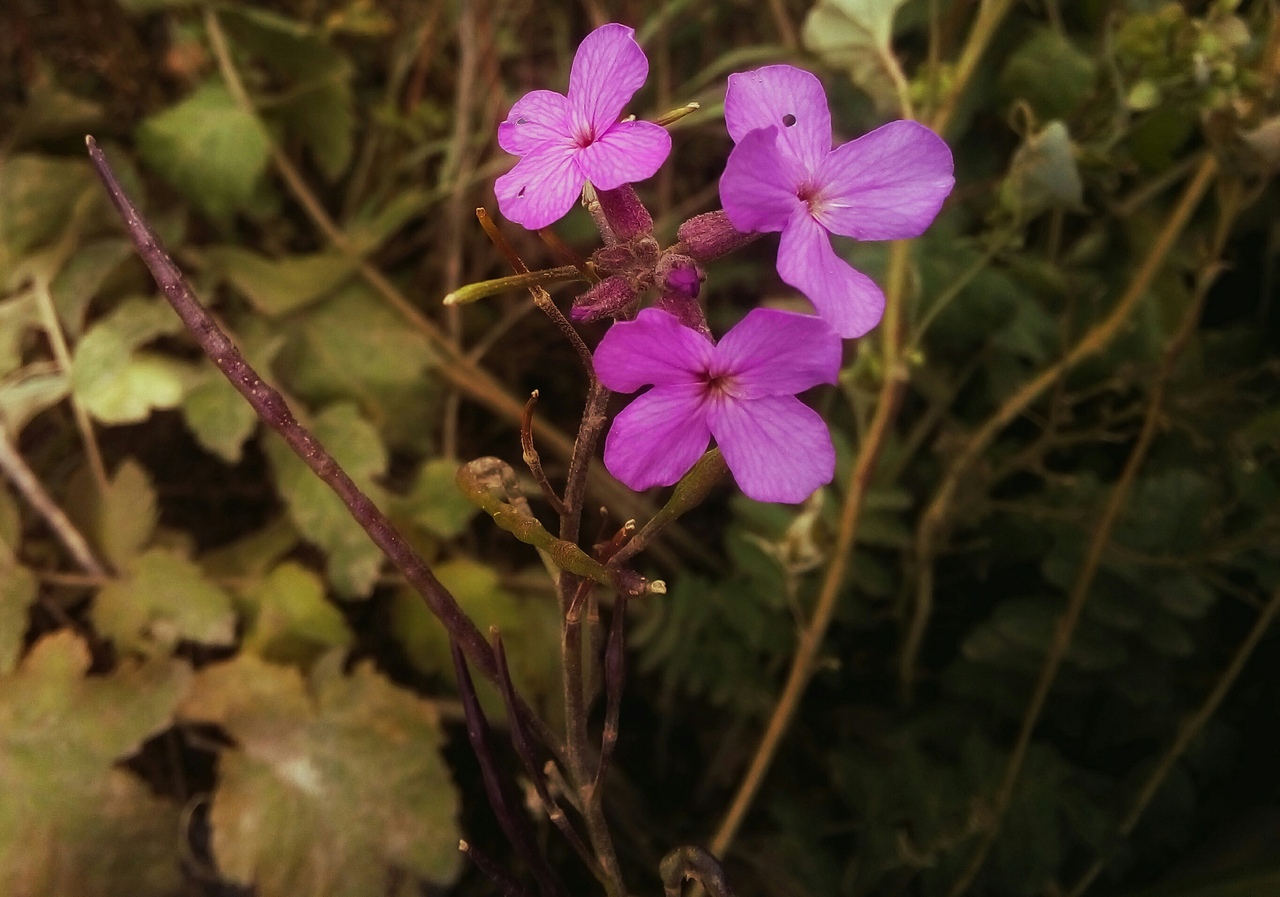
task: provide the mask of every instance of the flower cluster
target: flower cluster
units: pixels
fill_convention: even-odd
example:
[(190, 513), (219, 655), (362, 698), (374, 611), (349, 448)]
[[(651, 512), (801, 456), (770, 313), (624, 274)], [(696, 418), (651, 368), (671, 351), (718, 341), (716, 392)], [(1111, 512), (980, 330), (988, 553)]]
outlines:
[[(595, 371), (605, 387), (622, 393), (652, 387), (617, 416), (606, 439), (605, 464), (614, 475), (635, 490), (676, 483), (715, 439), (739, 485), (748, 496), (763, 501), (800, 502), (834, 476), (834, 452), (826, 425), (795, 395), (820, 384), (834, 383), (841, 363), (841, 339), (863, 336), (881, 320), (885, 299), (878, 285), (837, 256), (831, 235), (872, 241), (917, 237), (930, 225), (954, 185), (951, 151), (937, 134), (912, 121), (894, 121), (833, 149), (830, 112), (822, 85), (813, 74), (780, 64), (730, 76), (725, 101), (725, 121), (734, 145), (719, 184), (723, 211), (698, 216), (680, 227), (678, 243), (663, 250), (652, 236), (652, 219), (630, 185), (655, 175), (671, 150), (670, 137), (660, 125), (619, 116), (647, 76), (648, 63), (630, 28), (612, 23), (596, 30), (582, 42), (572, 65), (567, 96), (540, 89), (520, 98), (498, 130), (500, 146), (521, 159), (495, 186), (503, 215), (532, 230), (549, 226), (569, 211), (589, 181), (599, 200), (593, 212), (606, 244), (592, 259), (603, 279), (574, 303), (575, 319), (617, 318), (595, 352)], [(765, 309), (752, 311), (716, 344), (698, 301), (704, 263), (766, 233), (780, 233), (777, 274), (809, 299), (819, 317)], [(655, 305), (626, 321), (651, 287), (659, 290)]]

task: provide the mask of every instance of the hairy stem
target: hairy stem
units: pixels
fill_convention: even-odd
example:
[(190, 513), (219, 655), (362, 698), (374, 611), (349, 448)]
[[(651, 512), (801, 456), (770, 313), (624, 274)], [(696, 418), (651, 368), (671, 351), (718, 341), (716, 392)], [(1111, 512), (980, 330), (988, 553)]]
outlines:
[[(420, 595), (468, 657), (490, 682), (499, 684), (499, 668), (487, 640), (385, 514), (365, 495), (321, 444), (296, 419), (281, 395), (259, 376), (202, 305), (149, 224), (128, 197), (96, 142), (89, 136), (86, 143), (93, 164), (123, 220), (137, 252), (170, 303), (206, 355), (254, 409), (261, 420), (279, 434), (300, 459), (343, 501), (350, 513)], [(562, 751), (556, 737), (522, 700), (516, 706), (527, 726), (557, 755)]]

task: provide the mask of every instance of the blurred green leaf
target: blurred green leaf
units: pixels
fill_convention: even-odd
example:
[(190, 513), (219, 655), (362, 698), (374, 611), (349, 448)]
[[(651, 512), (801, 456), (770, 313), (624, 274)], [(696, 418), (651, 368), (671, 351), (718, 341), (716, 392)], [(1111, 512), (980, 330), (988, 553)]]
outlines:
[(1079, 48), (1066, 33), (1059, 29), (1045, 27), (1036, 29), (1007, 59), (1000, 77), (1001, 90), (1009, 97), (1026, 101), (1034, 110), (1039, 119), (1046, 120), (1062, 118), (1078, 108), (1091, 94), (1096, 76), (1096, 66), (1092, 57)]
[(6, 158), (0, 155), (0, 289), (9, 290), (19, 285), (10, 281), (20, 257), (29, 250), (44, 244), (64, 229), (71, 218), (73, 210), (87, 192), (98, 188), (87, 162), (34, 155), (17, 155)]
[(244, 444), (256, 429), (258, 418), (254, 409), (220, 372), (210, 366), (203, 381), (189, 390), (182, 400), (182, 412), (187, 425), (203, 447), (231, 465), (240, 461)]
[(318, 576), (295, 563), (285, 562), (273, 570), (246, 596), (250, 619), (244, 639), (244, 647), (270, 661), (295, 664), (305, 667), (330, 648), (348, 648), (354, 639), (342, 615), (325, 597), (324, 583)]
[(153, 797), (143, 784), (115, 765), (138, 749), (143, 741), (169, 726), (189, 681), (189, 669), (181, 662), (159, 658), (139, 666), (127, 665), (108, 676), (85, 677), (91, 661), (88, 649), (76, 635), (66, 630), (46, 636), (34, 645), (15, 673), (0, 678), (0, 768), (5, 782), (5, 798), (0, 803), (0, 892), (9, 897), (40, 897), (44, 895), (168, 897), (180, 886), (178, 806)]
[(419, 470), (408, 493), (402, 497), (392, 498), (392, 505), (397, 515), (411, 520), (440, 538), (451, 539), (461, 534), (478, 512), (478, 508), (465, 498), (456, 486), (456, 476), (459, 465), (457, 461), (444, 458), (437, 458), (426, 461)]
[(75, 347), (71, 373), (72, 389), (80, 403), (97, 419), (107, 423), (130, 423), (145, 420), (153, 410), (177, 407), (196, 376), (196, 366), (159, 353), (140, 351), (141, 346), (160, 336), (181, 332), (182, 322), (163, 301), (134, 298), (127, 301), (93, 325)]
[(458, 875), (458, 797), (439, 749), (442, 741), (436, 713), (430, 705), (388, 682), (366, 662), (344, 676), (340, 651), (319, 660), (306, 683), (295, 668), (272, 665), (249, 653), (200, 671), (183, 710), (184, 718), (221, 724), (238, 746), (222, 752), (211, 814), (213, 852), (221, 874), (265, 897), (304, 893), (318, 897), (383, 897), (390, 870), (402, 870), (442, 886)]
[[(38, 596), (38, 583), (33, 573), (18, 563), (14, 553), (15, 545), (0, 533), (0, 675), (7, 675), (13, 671), (23, 646), (28, 624), (28, 609)], [(4, 490), (0, 488), (0, 503), (8, 507), (11, 500)]]
[(142, 123), (136, 134), (138, 151), (144, 161), (216, 222), (225, 227), (235, 212), (247, 206), (261, 186), (269, 159), (270, 137), (254, 114), (239, 109), (229, 91), (219, 82), (210, 80), (179, 104), (154, 115)]
[[(516, 688), (528, 698), (543, 699), (556, 693), (560, 682), (559, 642), (560, 636), (559, 611), (553, 594), (518, 598), (503, 588), (496, 573), (485, 565), (467, 559), (456, 559), (435, 565), (433, 569), (438, 579), (454, 596), (460, 606), (483, 631), (496, 626), (504, 639)], [(448, 636), (442, 625), (426, 607), (421, 597), (407, 587), (396, 591), (391, 608), (393, 631), (413, 665), (424, 672), (452, 678), (452, 659)], [(500, 717), (504, 714), (500, 694), (486, 682), (476, 681), (487, 714)]]
[(1027, 137), (1014, 155), (1009, 173), (1000, 189), (1001, 204), (1016, 215), (1020, 221), (1025, 221), (1049, 209), (1062, 208), (1079, 211), (1083, 205), (1083, 185), (1075, 159), (1072, 143), (1065, 122), (1052, 120), (1038, 132)]
[(79, 336), (83, 329), (85, 315), (92, 301), (99, 293), (106, 282), (127, 258), (133, 256), (133, 246), (127, 238), (107, 238), (86, 243), (78, 249), (62, 267), (50, 283), (50, 292), (64, 328), (71, 337)]
[(62, 373), (38, 373), (22, 372), (0, 385), (0, 425), (16, 438), (30, 421), (36, 415), (59, 402), (69, 394), (70, 386), (68, 378)]
[(209, 249), (206, 256), (208, 262), (261, 312), (272, 317), (285, 315), (300, 309), (331, 293), (355, 271), (355, 263), (339, 252), (324, 252), (271, 259), (252, 251), (232, 246), (222, 246)]
[(128, 458), (120, 463), (107, 486), (106, 493), (101, 495), (87, 468), (82, 468), (69, 484), (66, 510), (81, 530), (97, 547), (103, 559), (114, 568), (123, 569), (151, 542), (158, 520), (157, 498), (148, 473), (135, 459)]
[[(300, 533), (326, 552), (328, 575), (336, 590), (346, 598), (367, 597), (371, 592), (383, 562), (383, 556), (341, 501), (274, 433), (265, 439), (266, 453), (275, 471), (278, 488)], [(329, 406), (312, 420), (312, 432), (357, 484), (376, 501), (382, 501), (382, 492), (374, 486), (373, 478), (385, 472), (388, 460), (386, 450), (378, 434), (351, 403), (340, 403)]]
[(119, 649), (147, 654), (170, 652), (182, 640), (213, 646), (228, 646), (234, 643), (236, 618), (231, 598), (224, 590), (207, 580), (197, 564), (163, 549), (152, 549), (131, 560), (126, 575), (109, 583), (96, 596), (92, 608), (93, 625), (102, 634), (113, 639)]
[(23, 346), (29, 332), (42, 329), (37, 295), (32, 292), (26, 292), (0, 302), (0, 378), (21, 367)]
[(832, 67), (846, 69), (853, 83), (870, 96), (881, 114), (898, 110), (898, 95), (892, 72), (898, 64), (890, 47), (894, 16), (906, 0), (819, 0), (807, 15), (803, 28), (803, 38), (806, 48)]

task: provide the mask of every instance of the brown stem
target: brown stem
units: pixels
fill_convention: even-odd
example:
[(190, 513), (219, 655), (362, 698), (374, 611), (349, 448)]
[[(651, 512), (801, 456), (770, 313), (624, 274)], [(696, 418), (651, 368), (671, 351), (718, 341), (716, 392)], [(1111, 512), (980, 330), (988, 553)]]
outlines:
[(533, 410), (539, 396), (538, 390), (533, 390), (526, 405), (521, 422), (520, 433), (523, 459), (546, 499), (558, 516), (564, 513), (564, 504), (548, 480), (541, 464), (540, 456), (536, 449), (533, 438)]
[[(470, 659), (490, 682), (498, 683), (498, 666), (487, 640), (385, 514), (362, 492), (325, 448), (296, 420), (282, 396), (259, 376), (202, 305), (150, 226), (124, 190), (114, 172), (92, 136), (85, 139), (92, 163), (123, 220), (136, 250), (168, 300), (206, 355), (252, 406), (262, 421), (278, 433), (295, 453), (342, 500), (354, 518), (415, 589)], [(524, 721), (555, 754), (562, 752), (557, 738), (522, 700), (517, 706)]]

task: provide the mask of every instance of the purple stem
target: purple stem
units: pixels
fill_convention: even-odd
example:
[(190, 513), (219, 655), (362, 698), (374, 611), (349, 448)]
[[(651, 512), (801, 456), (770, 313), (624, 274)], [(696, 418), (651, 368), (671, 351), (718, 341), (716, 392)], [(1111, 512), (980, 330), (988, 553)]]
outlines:
[[(499, 668), (488, 641), (392, 523), (358, 487), (319, 442), (295, 418), (282, 396), (260, 377), (200, 303), (181, 271), (174, 263), (152, 228), (129, 197), (92, 136), (86, 138), (89, 156), (112, 201), (119, 212), (138, 253), (169, 302), (208, 357), (249, 402), (263, 422), (275, 430), (312, 471), (335, 492), (368, 535), (414, 587), (457, 644), (489, 681), (499, 684)], [(559, 757), (564, 753), (557, 738), (523, 701), (517, 698), (516, 707), (521, 720)]]

